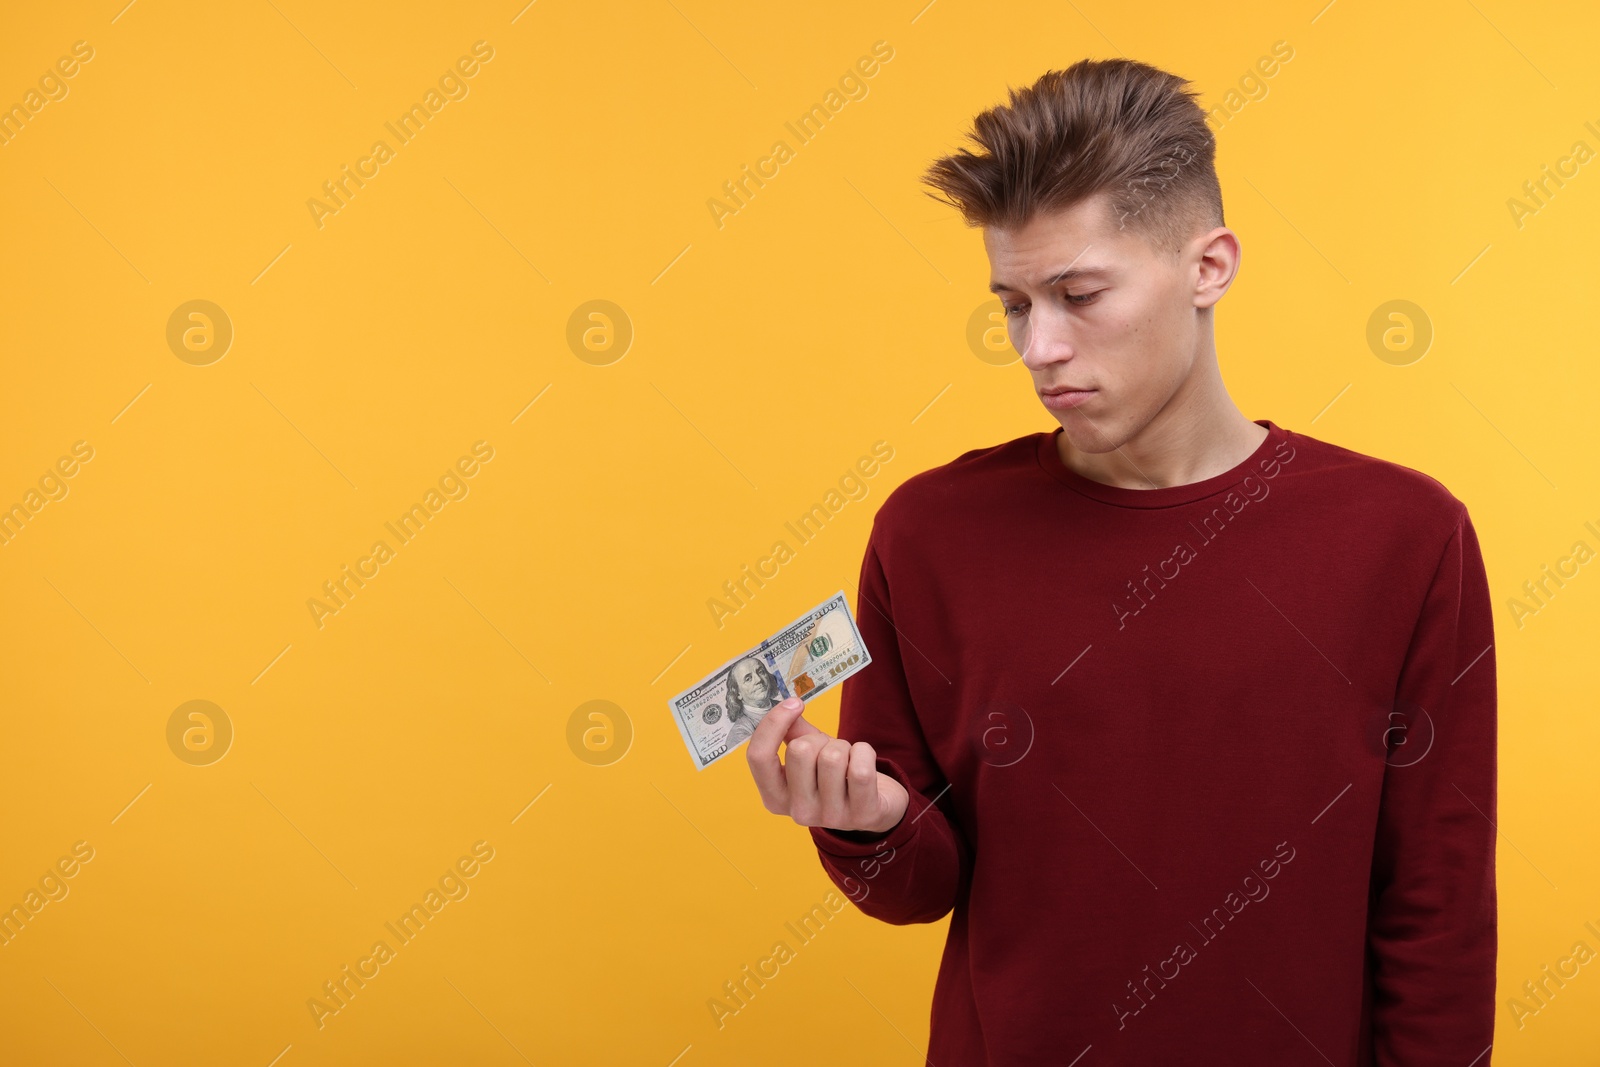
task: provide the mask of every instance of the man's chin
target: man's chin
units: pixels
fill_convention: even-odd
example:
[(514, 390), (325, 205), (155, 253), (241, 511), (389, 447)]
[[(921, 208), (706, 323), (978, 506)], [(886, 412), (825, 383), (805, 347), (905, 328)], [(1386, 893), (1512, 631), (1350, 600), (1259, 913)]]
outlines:
[(1123, 443), (1119, 438), (1117, 427), (1102, 419), (1092, 423), (1081, 416), (1066, 414), (1057, 418), (1063, 429), (1063, 436), (1075, 452), (1085, 454), (1101, 454), (1113, 452)]

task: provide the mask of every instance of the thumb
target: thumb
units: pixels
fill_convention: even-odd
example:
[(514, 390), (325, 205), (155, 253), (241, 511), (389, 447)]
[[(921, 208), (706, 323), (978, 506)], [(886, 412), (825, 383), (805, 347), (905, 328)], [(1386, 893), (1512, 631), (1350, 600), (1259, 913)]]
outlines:
[(790, 696), (768, 713), (769, 718), (780, 717), (778, 725), (785, 730), (783, 740), (787, 742), (808, 734), (824, 734), (827, 733), (803, 718), (804, 704), (799, 698)]

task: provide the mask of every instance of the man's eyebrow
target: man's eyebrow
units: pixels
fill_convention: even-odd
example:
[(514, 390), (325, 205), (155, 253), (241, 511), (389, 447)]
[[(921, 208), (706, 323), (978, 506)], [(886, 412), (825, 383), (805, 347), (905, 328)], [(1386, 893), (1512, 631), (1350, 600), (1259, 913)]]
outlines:
[[(1040, 283), (1042, 285), (1055, 284), (1065, 281), (1069, 282), (1085, 277), (1103, 277), (1114, 273), (1109, 266), (1099, 265), (1093, 265), (1085, 267), (1068, 267), (1046, 276), (1048, 280)], [(998, 292), (1002, 290), (1018, 291), (1018, 286), (1005, 282), (995, 281), (989, 285), (990, 292)]]

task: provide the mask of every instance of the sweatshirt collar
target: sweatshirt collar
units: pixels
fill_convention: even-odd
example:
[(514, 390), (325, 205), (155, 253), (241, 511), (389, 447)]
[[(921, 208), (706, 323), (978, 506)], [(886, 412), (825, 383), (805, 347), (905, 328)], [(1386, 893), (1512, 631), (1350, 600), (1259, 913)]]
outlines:
[(1139, 508), (1160, 508), (1190, 503), (1232, 488), (1249, 475), (1263, 476), (1262, 463), (1272, 463), (1272, 454), (1280, 443), (1287, 439), (1290, 433), (1268, 419), (1251, 420), (1268, 430), (1267, 436), (1249, 456), (1232, 468), (1214, 476), (1194, 482), (1172, 486), (1143, 489), (1114, 486), (1089, 479), (1066, 466), (1060, 457), (1058, 438), (1063, 431), (1059, 426), (1054, 432), (1038, 434), (1037, 453), (1039, 465), (1049, 476), (1084, 496), (1111, 505)]

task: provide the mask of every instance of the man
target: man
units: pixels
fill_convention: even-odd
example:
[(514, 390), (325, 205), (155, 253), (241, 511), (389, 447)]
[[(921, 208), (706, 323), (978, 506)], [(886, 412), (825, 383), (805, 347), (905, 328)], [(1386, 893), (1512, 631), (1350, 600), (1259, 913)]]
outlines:
[(938, 160), (925, 179), (982, 234), (1013, 342), (1059, 429), (973, 450), (904, 482), (878, 510), (862, 564), (856, 616), (874, 662), (843, 685), (838, 738), (804, 721), (797, 701), (780, 703), (757, 728), (746, 754), (765, 807), (809, 828), (826, 872), (865, 913), (896, 925), (951, 919), (932, 1004), (928, 1061), (946, 1067), (981, 1065), (1489, 1065), (1495, 969), (1496, 674), (1490, 601), (1477, 537), (1464, 505), (1432, 477), (1241, 414), (1222, 385), (1212, 320), (1241, 263), (1238, 236), (1224, 226), (1211, 132), (1185, 81), (1135, 61), (1109, 59), (1051, 72), (976, 120), (972, 151)]
[(752, 657), (745, 657), (731, 666), (726, 677), (726, 702), (730, 725), (726, 740), (727, 747), (731, 749), (752, 735), (756, 726), (774, 706), (782, 695), (776, 680), (765, 664)]

